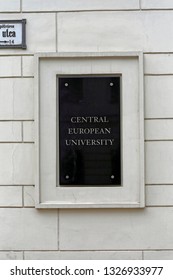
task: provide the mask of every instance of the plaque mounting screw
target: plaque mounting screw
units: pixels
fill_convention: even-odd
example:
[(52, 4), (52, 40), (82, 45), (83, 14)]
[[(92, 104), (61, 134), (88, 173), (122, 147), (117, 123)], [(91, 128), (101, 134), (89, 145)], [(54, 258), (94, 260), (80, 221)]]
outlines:
[(116, 177), (113, 175), (111, 175), (111, 179), (114, 179)]
[(114, 84), (112, 81), (110, 84), (111, 88)]
[(65, 87), (68, 87), (68, 83), (65, 83)]
[(67, 175), (64, 177), (68, 180), (70, 178), (69, 175)]

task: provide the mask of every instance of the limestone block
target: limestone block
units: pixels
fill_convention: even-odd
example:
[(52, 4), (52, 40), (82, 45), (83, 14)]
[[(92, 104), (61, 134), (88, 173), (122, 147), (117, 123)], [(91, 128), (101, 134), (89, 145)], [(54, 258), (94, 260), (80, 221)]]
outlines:
[(25, 120), (29, 119), (29, 120), (33, 119), (33, 114), (34, 116), (33, 109), (34, 105), (33, 96), (33, 79), (31, 78), (13, 78), (9, 79), (0, 79), (0, 101), (1, 99), (0, 106), (0, 119), (3, 120)]
[(144, 57), (144, 73), (147, 74), (173, 74), (173, 54), (145, 54)]
[(0, 186), (0, 207), (22, 207), (22, 187), (20, 186)]
[(34, 183), (34, 145), (32, 144), (0, 144), (0, 159), (1, 157), (0, 164), (0, 185), (33, 185)]
[(12, 251), (1, 251), (0, 254), (0, 260), (23, 260), (23, 252), (17, 251), (18, 252)]
[(173, 13), (169, 11), (149, 11), (145, 12), (133, 11), (125, 11), (121, 12), (115, 11), (110, 12), (95, 12), (89, 13), (85, 12), (81, 13), (59, 13), (57, 25), (58, 47), (58, 51), (79, 51), (83, 52), (90, 51), (98, 52), (103, 51), (133, 51), (156, 52), (172, 52), (173, 46), (173, 26), (169, 23), (173, 21)]
[(0, 0), (0, 12), (20, 12), (20, 0), (12, 0), (14, 1), (8, 0)]
[(144, 260), (173, 260), (173, 250), (165, 251), (167, 250), (161, 250), (163, 251), (158, 250), (156, 251), (144, 251)]
[(144, 9), (169, 9), (173, 8), (173, 4), (172, 0), (163, 0), (165, 1), (159, 0), (141, 0), (141, 8)]
[(86, 210), (61, 210), (60, 213), (60, 250), (129, 250), (170, 249), (173, 243), (173, 234), (172, 236), (173, 226), (172, 219), (173, 211), (173, 207), (149, 207), (147, 208), (138, 210), (134, 209), (104, 209)]
[(42, 252), (40, 251), (34, 252), (28, 251), (30, 252), (24, 252), (24, 256), (26, 260), (77, 260), (141, 260), (142, 258), (142, 252), (140, 251), (130, 251), (132, 252), (126, 251), (68, 251), (62, 252), (64, 251), (58, 252), (50, 252), (52, 251), (46, 252)]
[(28, 77), (33, 76), (34, 76), (34, 56), (22, 56), (22, 63), (23, 69), (22, 67), (23, 72), (23, 76), (25, 77), (30, 76)]
[(145, 117), (148, 118), (172, 118), (173, 116), (173, 109), (172, 111), (173, 105), (173, 96), (172, 92), (173, 84), (173, 76), (148, 76), (146, 77), (145, 78)]
[(130, 9), (139, 9), (139, 1), (137, 0), (115, 0), (117, 1), (111, 0), (106, 0), (108, 1), (100, 0), (89, 0), (85, 1), (77, 0), (65, 0), (67, 1), (61, 0), (53, 0), (49, 1), (45, 0), (23, 0), (22, 3), (22, 10), (26, 12), (27, 11), (66, 11), (95, 10), (114, 10), (119, 9), (117, 10)]
[(0, 246), (1, 250), (57, 250), (57, 238), (58, 234), (57, 223), (57, 211), (51, 210), (53, 211), (49, 211), (41, 210), (43, 211), (38, 211), (34, 209), (24, 208), (16, 208), (12, 209), (4, 208), (0, 208), (0, 229), (1, 227), (0, 236)]
[(17, 142), (22, 141), (22, 129), (21, 122), (16, 122), (6, 121), (4, 122), (0, 121), (0, 142)]
[[(173, 46), (173, 37), (171, 36), (173, 32), (173, 26), (169, 24), (171, 23), (173, 19), (173, 15), (172, 11), (149, 11), (142, 13), (143, 28), (145, 28), (140, 32), (145, 32), (143, 33), (144, 39), (144, 51), (149, 52), (172, 52)], [(158, 1), (161, 2), (160, 0)], [(152, 2), (154, 1), (149, 1)]]
[(143, 50), (143, 34), (142, 36), (143, 28), (140, 13), (138, 12), (94, 12), (90, 13), (85, 12), (81, 13), (62, 13), (58, 14), (58, 22), (57, 26), (58, 30), (57, 37), (58, 35), (58, 51), (82, 51), (91, 51), (95, 52), (104, 51), (120, 51)]
[(21, 57), (19, 56), (0, 56), (0, 65), (3, 66), (4, 67), (0, 67), (0, 77), (8, 77), (21, 76)]
[(55, 52), (56, 50), (56, 34), (55, 30), (56, 26), (55, 21), (55, 14), (49, 13), (51, 14), (39, 13), (28, 13), (30, 14), (25, 14), (25, 17), (27, 21), (27, 51), (30, 52)]
[(23, 141), (28, 142), (34, 142), (34, 122), (32, 121), (25, 121), (27, 122), (23, 122)]
[(146, 120), (145, 123), (145, 139), (148, 140), (173, 140), (173, 120), (171, 119), (160, 119), (156, 120)]
[(149, 206), (173, 206), (173, 185), (150, 185), (146, 186), (146, 205)]
[(34, 207), (35, 205), (35, 187), (33, 186), (24, 186), (24, 206), (27, 207)]
[(171, 141), (154, 141), (150, 142), (147, 142), (145, 146), (146, 162), (146, 184), (173, 184), (173, 142)]

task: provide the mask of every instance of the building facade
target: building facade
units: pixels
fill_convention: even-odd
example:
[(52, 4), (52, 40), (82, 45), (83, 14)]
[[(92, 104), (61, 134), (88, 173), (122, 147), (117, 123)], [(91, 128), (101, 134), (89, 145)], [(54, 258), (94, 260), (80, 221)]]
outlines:
[[(0, 0), (0, 20), (17, 20), (26, 19), (26, 49), (0, 48), (0, 229), (0, 259), (126, 259), (173, 259), (173, 140), (173, 28), (171, 24), (173, 17), (173, 2), (169, 0), (109, 0), (105, 1), (59, 0)], [(136, 209), (125, 208), (111, 209), (40, 209), (35, 209), (35, 134), (34, 129), (35, 111), (35, 85), (34, 81), (35, 73), (35, 54), (89, 52), (99, 53), (120, 52), (139, 52), (143, 52), (144, 64), (143, 74), (144, 84), (144, 121), (145, 191), (145, 207)]]

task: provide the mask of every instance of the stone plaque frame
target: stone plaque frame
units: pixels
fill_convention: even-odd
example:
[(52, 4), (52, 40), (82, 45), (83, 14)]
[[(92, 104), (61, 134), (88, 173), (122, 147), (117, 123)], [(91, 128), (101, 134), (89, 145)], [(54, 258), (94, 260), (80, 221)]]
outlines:
[[(128, 53), (60, 53), (54, 54), (48, 53), (35, 55), (35, 94), (36, 154), (36, 208), (137, 208), (145, 206), (144, 182), (144, 114), (143, 91), (143, 54), (139, 52), (130, 52)], [(121, 76), (121, 163), (122, 177), (120, 186), (102, 186), (94, 185), (89, 187), (85, 185), (79, 186), (63, 186), (59, 185), (59, 132), (58, 125), (59, 121), (58, 106), (58, 84), (58, 76), (74, 76)]]

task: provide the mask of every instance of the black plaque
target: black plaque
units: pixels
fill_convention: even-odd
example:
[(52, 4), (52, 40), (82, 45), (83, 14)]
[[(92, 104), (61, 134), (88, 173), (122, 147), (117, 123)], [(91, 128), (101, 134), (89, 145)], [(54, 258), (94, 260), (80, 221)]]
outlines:
[(121, 185), (121, 172), (120, 125), (120, 77), (98, 77), (90, 76), (91, 77), (58, 77), (59, 97), (59, 162), (60, 172), (59, 181), (60, 185)]

